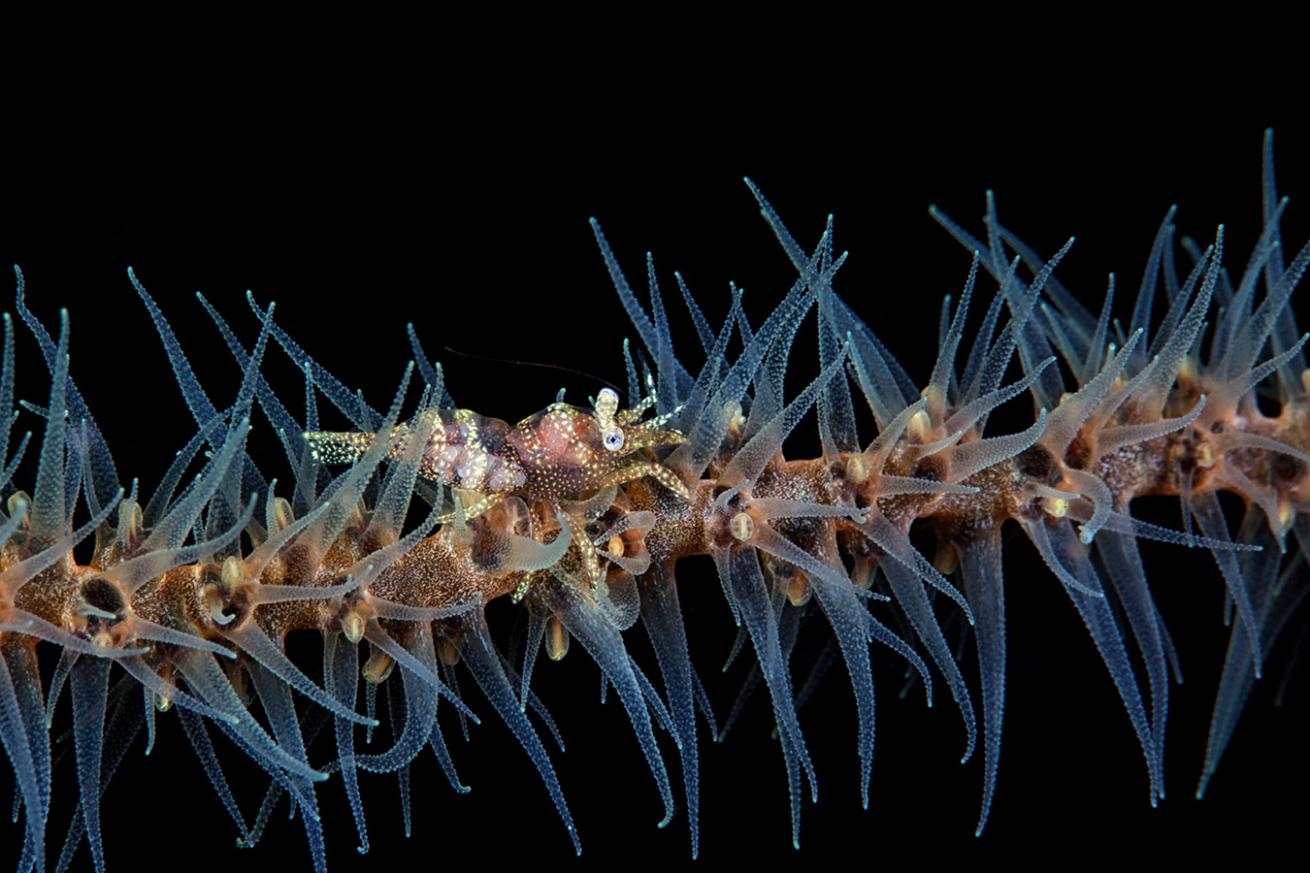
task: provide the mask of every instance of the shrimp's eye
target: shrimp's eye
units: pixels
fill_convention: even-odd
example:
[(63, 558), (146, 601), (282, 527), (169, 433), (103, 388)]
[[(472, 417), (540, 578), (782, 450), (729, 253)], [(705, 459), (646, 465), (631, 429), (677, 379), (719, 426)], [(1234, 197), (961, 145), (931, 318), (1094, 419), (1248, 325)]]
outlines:
[(622, 429), (615, 427), (606, 431), (603, 436), (603, 442), (604, 446), (608, 451), (613, 452), (619, 451), (624, 446), (624, 435)]

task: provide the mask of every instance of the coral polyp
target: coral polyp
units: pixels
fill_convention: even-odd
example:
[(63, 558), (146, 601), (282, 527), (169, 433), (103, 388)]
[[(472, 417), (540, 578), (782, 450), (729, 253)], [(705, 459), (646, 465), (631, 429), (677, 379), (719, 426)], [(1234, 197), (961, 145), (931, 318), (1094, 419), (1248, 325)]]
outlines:
[[(1195, 791), (1204, 794), (1273, 648), (1307, 591), (1302, 563), (1310, 542), (1310, 378), (1291, 300), (1310, 261), (1310, 244), (1291, 254), (1282, 246), (1270, 133), (1266, 135), (1262, 231), (1237, 273), (1222, 226), (1206, 248), (1178, 240), (1172, 209), (1160, 225), (1130, 309), (1112, 277), (1102, 303), (1091, 310), (1057, 278), (1073, 241), (1045, 256), (1002, 225), (990, 193), (979, 229), (932, 211), (972, 260), (936, 326), (936, 356), (926, 379), (910, 375), (857, 307), (836, 292), (849, 258), (835, 247), (832, 217), (816, 239), (798, 240), (756, 184), (747, 185), (790, 267), (787, 293), (755, 324), (734, 285), (726, 315), (715, 323), (679, 273), (673, 279), (696, 342), (675, 341), (668, 282), (648, 254), (639, 294), (596, 221), (592, 231), (635, 338), (621, 344), (625, 386), (585, 383), (586, 406), (547, 397), (507, 418), (493, 397), (454, 398), (418, 327), (409, 331), (410, 361), (384, 408), (320, 364), (255, 294), (245, 328), (202, 296), (199, 301), (240, 377), (230, 397), (206, 389), (157, 301), (130, 270), (130, 280), (156, 327), (195, 430), (151, 493), (123, 477), (73, 375), (79, 369), (74, 315), (50, 330), (29, 310), (21, 272), (15, 310), (40, 349), (49, 378), (45, 402), (21, 404), (40, 432), (30, 493), (17, 487), (28, 440), (14, 441), (16, 330), (6, 317), (0, 385), (0, 462), (7, 501), (0, 525), (0, 737), (14, 773), (18, 871), (67, 868), (84, 844), (97, 871), (123, 864), (103, 848), (102, 795), (176, 720), (240, 845), (255, 852), (283, 802), (306, 833), (312, 867), (325, 871), (334, 841), (368, 852), (397, 816), (366, 815), (371, 773), (396, 777), (409, 833), (410, 767), (429, 749), (455, 793), (467, 792), (450, 746), (472, 726), (496, 719), (518, 740), (541, 784), (513, 798), (516, 817), (554, 808), (567, 844), (584, 851), (587, 811), (570, 807), (551, 744), (563, 747), (538, 659), (592, 659), (626, 719), (667, 823), (685, 826), (691, 858), (714, 821), (701, 790), (706, 738), (724, 738), (755, 697), (767, 700), (790, 801), (790, 843), (798, 847), (821, 776), (814, 745), (842, 726), (803, 725), (802, 711), (827, 672), (844, 673), (854, 706), (853, 762), (864, 807), (875, 784), (875, 677), (930, 705), (950, 700), (960, 719), (962, 759), (982, 758), (974, 833), (985, 833), (1004, 774), (1011, 552), (1031, 549), (1048, 573), (1022, 582), (1061, 590), (1084, 625), (1140, 747), (1149, 804), (1165, 801), (1169, 701), (1184, 664), (1147, 578), (1142, 541), (1210, 556), (1232, 628)], [(705, 665), (692, 661), (685, 593), (716, 578), (726, 610), (721, 653), (747, 673), (732, 709), (716, 705)], [(64, 756), (79, 798), (64, 843), (49, 841)], [(817, 337), (817, 376), (794, 386), (801, 330)], [(65, 756), (50, 726), (64, 696), (71, 700), (71, 747)], [(1176, 523), (1135, 515), (1139, 498), (1170, 498)], [(345, 797), (354, 834), (326, 827), (322, 806)], [(258, 774), (263, 798), (253, 805), (228, 777), (236, 767)], [(262, 428), (281, 451), (279, 477), (249, 439)], [(797, 429), (817, 428), (817, 452), (795, 452)], [(318, 636), (317, 664), (299, 655), (297, 639)], [(641, 789), (624, 775), (614, 779), (620, 805)], [(505, 607), (517, 617), (512, 637), (498, 626)], [(632, 643), (640, 623), (651, 651)]]

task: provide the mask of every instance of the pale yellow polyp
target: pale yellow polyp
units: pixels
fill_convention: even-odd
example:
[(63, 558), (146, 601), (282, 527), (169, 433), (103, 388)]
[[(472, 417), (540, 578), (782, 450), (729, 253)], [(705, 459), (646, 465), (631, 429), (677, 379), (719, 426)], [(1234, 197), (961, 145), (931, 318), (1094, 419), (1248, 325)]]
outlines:
[(221, 572), (221, 582), (225, 591), (231, 591), (245, 581), (244, 565), (240, 558), (233, 556), (229, 556), (224, 561)]
[(544, 642), (547, 656), (554, 661), (560, 661), (567, 653), (569, 646), (570, 636), (557, 617), (551, 616), (547, 621)]
[(912, 415), (906, 427), (907, 434), (919, 441), (922, 441), (928, 437), (931, 429), (931, 421), (928, 415), (924, 410), (921, 409)]
[(358, 644), (363, 637), (365, 629), (365, 623), (362, 617), (356, 611), (352, 610), (345, 613), (340, 620), (341, 627), (344, 635), (352, 644)]
[(729, 525), (732, 536), (738, 540), (744, 542), (750, 539), (753, 534), (754, 523), (749, 514), (742, 512), (738, 512), (731, 520)]
[(1067, 499), (1063, 498), (1058, 498), (1046, 497), (1042, 499), (1043, 509), (1051, 516), (1057, 518), (1062, 518), (1067, 515), (1069, 507), (1069, 503)]

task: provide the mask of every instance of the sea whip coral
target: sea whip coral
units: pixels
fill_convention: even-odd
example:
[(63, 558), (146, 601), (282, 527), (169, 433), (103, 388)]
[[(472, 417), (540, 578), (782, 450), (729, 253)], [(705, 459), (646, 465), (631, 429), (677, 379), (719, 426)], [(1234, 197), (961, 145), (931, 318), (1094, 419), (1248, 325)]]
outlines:
[[(275, 802), (285, 796), (307, 831), (315, 864), (325, 865), (318, 782), (337, 775), (346, 789), (361, 848), (369, 846), (357, 772), (406, 772), (413, 757), (431, 747), (456, 789), (461, 788), (442, 730), (494, 712), (525, 746), (576, 846), (576, 831), (541, 733), (554, 727), (530, 683), (538, 650), (556, 659), (585, 648), (627, 714), (669, 819), (685, 805), (696, 852), (699, 755), (712, 707), (688, 656), (674, 565), (684, 557), (709, 554), (740, 632), (732, 656), (755, 657), (741, 700), (757, 687), (770, 699), (791, 794), (793, 842), (818, 779), (797, 710), (821, 672), (837, 663), (849, 676), (858, 714), (856, 748), (865, 800), (874, 756), (874, 659), (898, 658), (927, 696), (950, 694), (964, 719), (964, 757), (984, 755), (982, 830), (998, 770), (1005, 681), (1001, 524), (1016, 520), (1086, 623), (1143, 749), (1153, 802), (1163, 796), (1163, 749), (1173, 648), (1146, 584), (1136, 541), (1147, 538), (1212, 551), (1236, 618), (1202, 780), (1214, 769), (1269, 646), (1305, 589), (1283, 547), (1305, 536), (1305, 365), (1289, 302), (1308, 255), (1282, 251), (1270, 163), (1262, 234), (1243, 274), (1222, 270), (1224, 235), (1178, 259), (1171, 212), (1161, 227), (1129, 316), (1112, 320), (1112, 295), (1092, 313), (1054, 278), (1065, 248), (1046, 261), (1002, 227), (990, 200), (981, 235), (941, 218), (975, 256), (962, 293), (942, 310), (938, 358), (926, 383), (912, 378), (833, 287), (845, 263), (827, 230), (814, 245), (798, 244), (757, 190), (762, 209), (797, 274), (791, 290), (763, 323), (750, 324), (738, 292), (722, 324), (711, 324), (680, 277), (675, 282), (697, 331), (700, 353), (675, 348), (653, 261), (648, 260), (648, 303), (638, 298), (596, 227), (604, 258), (637, 334), (628, 355), (627, 408), (653, 401), (659, 438), (607, 440), (620, 409), (598, 388), (590, 403), (556, 404), (514, 426), (456, 413), (441, 373), (410, 334), (421, 392), (408, 369), (388, 410), (375, 409), (316, 363), (253, 298), (259, 333), (252, 346), (206, 304), (243, 377), (234, 398), (214, 405), (151, 297), (132, 277), (156, 324), (198, 430), (151, 498), (122, 483), (104, 439), (69, 376), (69, 319), (52, 336), (18, 303), (52, 374), (48, 402), (28, 409), (45, 419), (32, 495), (11, 489), (4, 523), (3, 648), (9, 681), (0, 728), (15, 773), (24, 837), (19, 869), (42, 866), (52, 778), (47, 716), (65, 689), (73, 700), (73, 755), (81, 799), (69, 851), (85, 836), (100, 867), (99, 796), (140, 732), (152, 742), (159, 712), (175, 713), (247, 846), (257, 842)], [(227, 789), (211, 737), (224, 735), (270, 776), (270, 798), (256, 813), (242, 808)], [(255, 416), (270, 423), (292, 471), (279, 489), (245, 446)], [(794, 339), (808, 322), (817, 322), (820, 375), (797, 392), (787, 386)], [(278, 344), (306, 377), (305, 401), (293, 406), (266, 377), (268, 345)], [(482, 608), (502, 595), (522, 604), (524, 635), (508, 647), (493, 637)], [(1151, 495), (1179, 496), (1185, 510), (1174, 528), (1133, 518), (1129, 501)], [(817, 408), (821, 454), (805, 461), (781, 456), (783, 440)], [(281, 641), (301, 629), (323, 634), (321, 672), (286, 658)], [(792, 662), (798, 634), (827, 625), (834, 641), (810, 670)], [(990, 414), (1011, 401), (1034, 410), (1022, 428), (992, 432)], [(632, 660), (623, 633), (640, 620), (650, 634), (655, 659)], [(1214, 495), (1223, 490), (1247, 498), (1247, 517), (1232, 531)], [(7, 327), (0, 407), (13, 408), (13, 327)], [(37, 640), (63, 647), (50, 679), (39, 679)], [(656, 733), (668, 733), (682, 769), (680, 799)], [(348, 431), (319, 425), (320, 395), (349, 420)], [(383, 687), (395, 740), (372, 737)], [(975, 639), (978, 680), (967, 678), (959, 642)], [(1261, 411), (1254, 391), (1275, 385), (1278, 403)]]

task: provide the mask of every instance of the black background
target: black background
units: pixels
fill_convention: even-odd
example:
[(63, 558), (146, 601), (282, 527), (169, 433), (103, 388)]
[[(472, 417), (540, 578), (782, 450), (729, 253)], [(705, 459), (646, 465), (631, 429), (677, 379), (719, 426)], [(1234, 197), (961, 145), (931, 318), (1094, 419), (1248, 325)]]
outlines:
[[(250, 120), (228, 105), (208, 123), (119, 138), (88, 129), (36, 164), (6, 167), (0, 186), (0, 262), (22, 264), (31, 307), (51, 326), (61, 305), (72, 311), (72, 372), (112, 444), (123, 476), (140, 475), (146, 493), (194, 428), (124, 269), (131, 264), (168, 314), (210, 394), (220, 406), (236, 391), (237, 371), (192, 295), (199, 289), (250, 339), (256, 330), (242, 294), (277, 300), (277, 320), (328, 368), (384, 407), (409, 355), (403, 325), (413, 320), (458, 403), (512, 421), (545, 405), (564, 384), (575, 402), (623, 375), (619, 342), (632, 334), (591, 239), (586, 217), (600, 219), (635, 288), (644, 288), (644, 251), (651, 250), (685, 350), (695, 348), (671, 275), (680, 269), (713, 320), (726, 313), (730, 278), (746, 288), (746, 309), (758, 325), (794, 277), (739, 177), (754, 177), (802, 241), (815, 241), (829, 212), (836, 214), (837, 249), (853, 253), (836, 286), (918, 379), (928, 377), (942, 294), (959, 291), (969, 258), (926, 214), (930, 202), (977, 229), (986, 188), (996, 189), (1002, 221), (1046, 254), (1075, 233), (1079, 239), (1059, 275), (1094, 308), (1111, 270), (1119, 272), (1121, 315), (1136, 289), (1154, 231), (1170, 203), (1179, 203), (1179, 229), (1204, 243), (1227, 221), (1230, 269), (1240, 270), (1258, 232), (1261, 129), (1277, 126), (1281, 189), (1293, 197), (1283, 236), (1291, 248), (1310, 236), (1309, 130), (1277, 116), (1208, 122), (1193, 114), (1143, 122), (1100, 104), (1059, 120), (1035, 113), (990, 123), (967, 111), (939, 116), (862, 107), (841, 125), (779, 108), (771, 123), (711, 123), (615, 105), (588, 118), (398, 102), (320, 112), (288, 98), (285, 112)], [(1175, 688), (1166, 749), (1167, 802), (1151, 811), (1142, 756), (1111, 682), (1059, 585), (1017, 540), (1008, 547), (1009, 693), (999, 787), (986, 836), (974, 839), (982, 756), (961, 768), (961, 722), (940, 682), (936, 708), (925, 712), (920, 689), (898, 700), (902, 663), (877, 648), (878, 728), (871, 811), (859, 811), (852, 697), (839, 667), (801, 717), (820, 775), (821, 804), (805, 806), (800, 854), (790, 848), (785, 780), (765, 696), (759, 693), (725, 745), (703, 742), (702, 869), (750, 863), (813, 865), (849, 857), (877, 862), (1139, 852), (1164, 859), (1202, 856), (1218, 843), (1272, 852), (1304, 821), (1310, 717), (1306, 676), (1292, 675), (1284, 709), (1271, 706), (1304, 633), (1305, 610), (1275, 653), (1204, 802), (1192, 799), (1226, 638), (1219, 576), (1211, 558), (1144, 544), (1154, 591), (1179, 648), (1187, 683)], [(471, 704), (489, 718), (464, 745), (452, 721), (446, 731), (471, 796), (454, 797), (428, 754), (414, 767), (414, 837), (403, 839), (393, 780), (365, 779), (373, 853), (361, 859), (339, 781), (321, 787), (332, 870), (374, 870), (475, 861), (574, 867), (566, 837), (527, 759), (468, 683)], [(622, 863), (690, 864), (684, 815), (660, 833), (658, 799), (616, 700), (599, 707), (597, 669), (577, 651), (560, 664), (541, 662), (535, 685), (562, 726), (569, 752), (553, 755), (585, 846), (578, 866), (604, 870)], [(157, 750), (146, 760), (135, 748), (105, 800), (109, 866), (181, 862), (196, 869), (245, 863), (310, 869), (299, 824), (278, 815), (261, 847), (244, 854), (176, 726), (164, 716)], [(708, 560), (679, 567), (694, 659), (723, 718), (743, 672), (717, 673), (735, 633)], [(40, 402), (47, 385), (38, 354), (20, 326), (20, 396)], [(261, 780), (238, 751), (221, 749), (249, 817), (258, 802)], [(55, 851), (77, 790), (65, 762), (49, 833)], [(267, 366), (295, 410), (301, 383), (283, 355), (271, 350)], [(796, 383), (813, 374), (805, 331), (797, 345)], [(274, 472), (281, 457), (265, 427), (254, 436)], [(492, 626), (506, 640), (514, 611), (497, 603)], [(1142, 511), (1176, 525), (1176, 508), (1143, 504)], [(816, 444), (809, 422), (797, 432), (796, 456)], [(639, 658), (650, 655), (639, 629), (628, 634)], [(297, 639), (295, 649), (312, 664), (316, 644)], [(676, 779), (677, 753), (663, 745)]]

